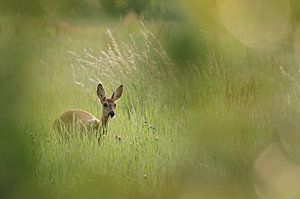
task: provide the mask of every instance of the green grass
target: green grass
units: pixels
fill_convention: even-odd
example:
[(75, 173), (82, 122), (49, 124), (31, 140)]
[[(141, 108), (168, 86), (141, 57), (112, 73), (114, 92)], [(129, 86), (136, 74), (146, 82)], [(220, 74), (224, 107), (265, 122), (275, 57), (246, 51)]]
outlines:
[[(88, 194), (91, 198), (100, 194), (105, 198), (154, 198), (179, 198), (184, 196), (212, 198), (256, 198), (252, 186), (252, 170), (255, 159), (261, 150), (276, 137), (273, 117), (277, 110), (272, 110), (273, 106), (279, 108), (285, 103), (286, 89), (290, 84), (286, 77), (282, 75), (279, 67), (282, 63), (276, 60), (273, 55), (256, 53), (229, 39), (222, 43), (208, 41), (206, 54), (200, 56), (207, 58), (193, 63), (178, 63), (171, 60), (156, 37), (155, 25), (137, 25), (120, 29), (116, 23), (111, 32), (107, 32), (106, 27), (94, 27), (87, 31), (81, 30), (79, 34), (67, 32), (61, 35), (56, 35), (50, 31), (40, 30), (28, 33), (33, 40), (34, 49), (26, 63), (25, 76), (29, 86), (24, 89), (24, 98), (23, 102), (25, 113), (23, 121), (26, 125), (26, 136), (33, 152), (30, 158), (33, 163), (32, 177), (39, 186), (51, 193), (49, 197), (66, 198), (80, 198)], [(103, 84), (107, 93), (111, 94), (120, 84), (124, 84), (124, 93), (117, 106), (117, 117), (109, 123), (108, 135), (98, 145), (97, 141), (74, 135), (68, 141), (60, 138), (52, 128), (52, 122), (64, 111), (71, 108), (78, 108), (88, 111), (100, 119), (101, 107), (96, 96), (96, 86), (100, 80)], [(289, 58), (277, 56), (278, 60), (282, 58), (287, 69), (293, 71), (294, 65), (289, 63)], [(120, 135), (121, 141), (115, 138)], [(151, 32), (146, 28), (151, 26)]]
[[(36, 164), (34, 175), (39, 184), (45, 187), (51, 187), (52, 194), (57, 196), (68, 195), (87, 183), (96, 179), (108, 178), (113, 183), (114, 187), (124, 191), (127, 195), (140, 194), (152, 195), (157, 197), (162, 195), (163, 190), (172, 189), (173, 177), (176, 173), (177, 163), (184, 152), (181, 139), (184, 138), (183, 128), (169, 105), (163, 103), (169, 96), (163, 95), (168, 76), (163, 70), (159, 72), (162, 63), (173, 66), (170, 60), (162, 54), (158, 42), (148, 33), (143, 34), (133, 31), (141, 42), (135, 45), (131, 41), (126, 29), (123, 37), (127, 37), (128, 43), (117, 47), (113, 37), (106, 34), (106, 40), (100, 37), (95, 38), (95, 43), (91, 42), (91, 38), (76, 38), (60, 37), (50, 38), (59, 45), (50, 45), (35, 56), (31, 74), (34, 84), (28, 91), (28, 103), (30, 108), (31, 124), (28, 130), (32, 140), (34, 153), (33, 157)], [(80, 136), (72, 136), (68, 142), (61, 139), (52, 128), (52, 122), (64, 111), (69, 108), (79, 108), (90, 112), (101, 119), (101, 105), (98, 101), (96, 93), (96, 86), (100, 80), (103, 84), (109, 96), (120, 84), (124, 84), (124, 94), (117, 104), (117, 116), (114, 120), (109, 121), (108, 134), (101, 142), (99, 147), (96, 139), (80, 138)], [(108, 43), (109, 48), (98, 49), (100, 43)], [(148, 68), (150, 63), (152, 68)], [(115, 138), (119, 136), (121, 140)]]

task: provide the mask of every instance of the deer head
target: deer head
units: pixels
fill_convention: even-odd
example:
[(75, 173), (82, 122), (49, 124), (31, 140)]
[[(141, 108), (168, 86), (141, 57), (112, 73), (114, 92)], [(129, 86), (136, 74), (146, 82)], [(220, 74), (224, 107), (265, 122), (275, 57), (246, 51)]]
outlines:
[(107, 98), (105, 92), (104, 88), (103, 88), (102, 84), (98, 84), (97, 89), (97, 93), (99, 100), (102, 105), (103, 110), (102, 119), (102, 126), (105, 127), (107, 126), (107, 122), (110, 116), (110, 118), (113, 118), (116, 114), (115, 112), (116, 108), (116, 101), (122, 96), (123, 86), (124, 85), (119, 86), (115, 91), (110, 98)]

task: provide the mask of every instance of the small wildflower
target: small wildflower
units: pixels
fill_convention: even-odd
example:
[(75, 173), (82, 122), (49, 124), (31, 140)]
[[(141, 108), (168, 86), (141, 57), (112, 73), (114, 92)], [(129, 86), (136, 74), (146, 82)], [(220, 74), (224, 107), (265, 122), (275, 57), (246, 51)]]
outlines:
[(156, 130), (154, 126), (152, 125), (148, 125), (148, 131), (152, 131), (150, 132), (155, 133), (155, 129)]
[(149, 125), (149, 128), (153, 130), (155, 130), (155, 127), (153, 125)]

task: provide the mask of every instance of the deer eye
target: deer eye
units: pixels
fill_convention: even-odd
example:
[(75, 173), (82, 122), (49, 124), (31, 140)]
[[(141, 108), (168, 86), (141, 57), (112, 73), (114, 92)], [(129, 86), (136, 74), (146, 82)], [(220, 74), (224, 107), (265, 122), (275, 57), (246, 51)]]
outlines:
[(104, 103), (103, 106), (106, 107), (109, 105), (106, 103)]

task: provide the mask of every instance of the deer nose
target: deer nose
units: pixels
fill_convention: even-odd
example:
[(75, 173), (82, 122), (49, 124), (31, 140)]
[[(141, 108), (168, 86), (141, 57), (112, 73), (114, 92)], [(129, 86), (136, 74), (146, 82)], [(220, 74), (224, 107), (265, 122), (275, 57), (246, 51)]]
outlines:
[(109, 111), (109, 115), (111, 118), (115, 116), (115, 114), (112, 110), (110, 113)]

